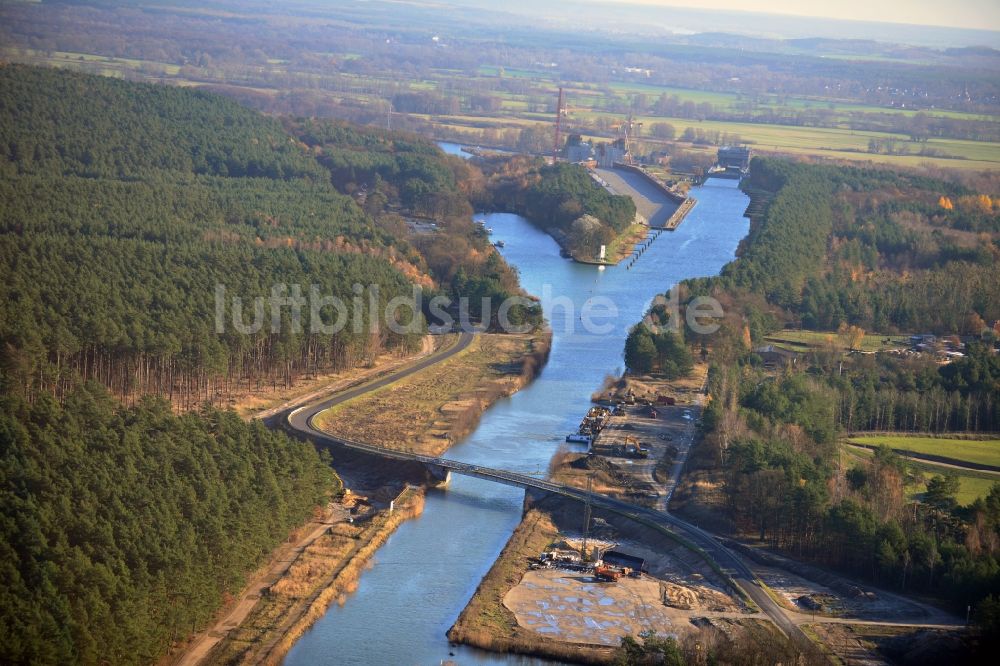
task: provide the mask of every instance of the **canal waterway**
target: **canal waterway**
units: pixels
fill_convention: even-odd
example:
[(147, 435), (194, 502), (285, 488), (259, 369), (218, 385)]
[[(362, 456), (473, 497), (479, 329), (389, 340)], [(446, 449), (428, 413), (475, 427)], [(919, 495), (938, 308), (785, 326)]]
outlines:
[[(684, 278), (718, 274), (748, 230), (748, 222), (742, 215), (749, 201), (734, 181), (713, 179), (690, 192), (699, 203), (677, 230), (660, 235), (631, 268), (581, 265), (561, 257), (556, 242), (521, 217), (510, 214), (477, 215), (493, 230), (493, 239), (504, 241), (503, 256), (519, 270), (524, 289), (540, 297), (554, 334), (550, 360), (539, 377), (529, 387), (491, 407), (471, 435), (451, 449), (445, 456), (471, 463), (544, 476), (551, 458), (589, 407), (589, 398), (608, 374), (619, 374), (623, 366), (623, 348), (628, 329), (640, 319), (654, 297)], [(461, 664), (540, 664), (541, 660), (496, 655), (468, 648), (449, 646), (445, 635), (521, 519), (523, 490), (455, 475), (447, 489), (429, 491), (422, 516), (403, 524), (374, 557), (373, 567), (362, 575), (357, 591), (341, 606), (333, 606), (292, 649), (283, 662), (288, 666), (313, 666), (317, 664), (405, 664), (436, 665), (449, 660)], [(591, 320), (604, 330), (584, 330), (581, 308), (589, 301), (594, 305)], [(599, 317), (611, 302), (618, 311), (614, 317)]]

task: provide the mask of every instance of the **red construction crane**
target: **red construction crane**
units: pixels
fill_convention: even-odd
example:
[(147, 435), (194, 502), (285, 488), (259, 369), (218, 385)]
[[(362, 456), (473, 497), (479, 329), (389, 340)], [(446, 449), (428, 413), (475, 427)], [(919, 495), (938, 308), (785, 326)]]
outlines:
[(564, 99), (564, 92), (562, 87), (560, 87), (559, 92), (556, 113), (555, 140), (554, 143), (553, 162), (557, 161), (561, 148), (560, 144), (561, 134), (561, 120), (563, 111)]

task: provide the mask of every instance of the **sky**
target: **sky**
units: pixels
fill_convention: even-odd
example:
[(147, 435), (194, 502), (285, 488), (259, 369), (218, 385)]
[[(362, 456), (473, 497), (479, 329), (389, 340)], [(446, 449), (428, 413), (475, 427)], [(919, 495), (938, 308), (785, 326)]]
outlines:
[(730, 10), (866, 21), (873, 21), (992, 30), (1000, 30), (1000, 1), (996, 0), (884, 0), (659, 0), (620, 0), (626, 2), (714, 10)]

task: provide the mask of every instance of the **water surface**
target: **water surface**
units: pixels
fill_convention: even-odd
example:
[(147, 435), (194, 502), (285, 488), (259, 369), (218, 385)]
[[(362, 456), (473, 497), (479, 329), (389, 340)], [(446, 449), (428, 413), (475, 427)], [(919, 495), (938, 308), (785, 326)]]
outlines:
[[(748, 201), (733, 180), (711, 180), (691, 192), (699, 203), (675, 232), (663, 233), (630, 270), (582, 265), (560, 257), (556, 243), (521, 217), (509, 214), (489, 214), (486, 223), (505, 244), (502, 254), (519, 270), (524, 289), (539, 296), (552, 295), (542, 303), (554, 332), (552, 352), (547, 365), (535, 383), (488, 409), (476, 431), (445, 454), (452, 459), (544, 476), (550, 459), (589, 406), (589, 397), (607, 375), (619, 373), (623, 366), (622, 350), (628, 329), (641, 318), (653, 297), (684, 278), (713, 275), (731, 258), (749, 223), (742, 216)], [(449, 646), (445, 635), (521, 519), (523, 490), (456, 475), (448, 489), (429, 491), (422, 516), (403, 524), (375, 556), (373, 568), (362, 575), (357, 592), (341, 607), (332, 607), (293, 648), (284, 661), (288, 666), (310, 666), (316, 664), (435, 665), (449, 659), (460, 664), (535, 664), (544, 662)], [(604, 333), (582, 331), (579, 320), (581, 306), (593, 297), (607, 297), (619, 310)]]

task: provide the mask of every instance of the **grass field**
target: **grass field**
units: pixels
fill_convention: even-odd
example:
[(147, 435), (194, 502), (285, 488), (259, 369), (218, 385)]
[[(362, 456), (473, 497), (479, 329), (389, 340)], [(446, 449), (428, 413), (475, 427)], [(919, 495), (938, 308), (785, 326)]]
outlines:
[(872, 446), (886, 445), (897, 451), (910, 451), (920, 454), (941, 456), (957, 460), (989, 465), (1000, 466), (1000, 439), (975, 440), (969, 439), (955, 439), (928, 437), (913, 437), (902, 435), (876, 435), (874, 436), (852, 437), (848, 442)]
[[(654, 98), (664, 94), (696, 103), (708, 102), (721, 109), (730, 110), (745, 108), (749, 104), (758, 109), (781, 108), (800, 110), (821, 109), (835, 112), (839, 118), (844, 119), (851, 113), (881, 113), (904, 116), (914, 116), (918, 111), (830, 99), (764, 94), (750, 96), (738, 93), (699, 90), (638, 82), (615, 82), (604, 86), (566, 81), (563, 85), (570, 106), (588, 106), (588, 98), (603, 98), (605, 88), (621, 95), (644, 94)], [(533, 80), (545, 84), (557, 86), (557, 77), (551, 70), (543, 69), (504, 68), (504, 77)], [(951, 110), (931, 109), (923, 111), (931, 116), (965, 119), (981, 119), (983, 115)], [(483, 66), (476, 72), (483, 77), (490, 78), (498, 76), (499, 68)]]
[[(911, 167), (923, 164), (969, 170), (1000, 170), (1000, 143), (944, 139), (932, 139), (923, 144), (911, 143), (905, 135), (844, 129), (852, 113), (860, 112), (908, 116), (916, 112), (909, 109), (896, 109), (840, 100), (762, 94), (750, 97), (736, 93), (695, 90), (649, 84), (638, 81), (619, 81), (604, 85), (562, 81), (567, 93), (567, 132), (575, 131), (574, 121), (585, 121), (590, 127), (599, 116), (618, 124), (623, 114), (606, 111), (612, 101), (620, 105), (633, 95), (644, 94), (651, 102), (662, 94), (675, 95), (683, 101), (709, 104), (724, 111), (780, 109), (795, 111), (820, 108), (833, 114), (830, 119), (841, 127), (826, 128), (744, 122), (708, 121), (646, 115), (635, 119), (647, 125), (664, 122), (673, 124), (679, 134), (688, 128), (736, 135), (758, 152), (816, 156), (832, 159)], [(440, 127), (442, 131), (521, 127), (531, 125), (551, 127), (553, 96), (557, 84), (555, 71), (542, 67), (531, 69), (504, 68), (503, 77), (526, 82), (524, 92), (494, 91), (502, 106), (494, 114), (423, 117)], [(177, 64), (74, 52), (44, 51), (13, 47), (0, 48), (0, 58), (93, 71), (109, 76), (144, 75), (157, 80), (168, 78), (176, 85), (203, 85), (216, 80), (222, 70), (203, 69), (196, 83), (184, 79)], [(278, 57), (266, 61), (269, 72), (282, 75), (289, 86), (314, 88), (324, 81), (331, 92), (321, 94), (329, 101), (367, 105), (378, 101), (372, 99), (372, 85), (401, 83), (387, 74), (361, 75), (335, 71), (320, 75), (298, 71)], [(491, 91), (499, 73), (498, 67), (482, 67), (471, 73), (445, 68), (430, 70), (425, 78), (404, 81), (409, 90), (450, 94), (455, 79)], [(899, 155), (873, 154), (867, 151), (871, 139), (893, 139), (911, 154)], [(926, 111), (931, 116), (983, 120), (983, 115), (933, 109)], [(359, 54), (330, 52), (328, 56), (345, 60), (356, 58)], [(244, 87), (249, 91), (277, 94), (281, 90)], [(933, 150), (938, 156), (919, 156), (921, 149)]]
[[(901, 167), (914, 167), (926, 164), (948, 168), (979, 171), (1000, 169), (1000, 143), (967, 141), (948, 139), (933, 139), (920, 146), (907, 141), (905, 137), (879, 132), (865, 132), (842, 129), (711, 121), (700, 121), (676, 118), (645, 116), (637, 120), (648, 124), (663, 122), (673, 124), (679, 135), (688, 127), (737, 135), (759, 153), (784, 154), (821, 157), (826, 159), (873, 163)], [(427, 119), (452, 130), (521, 127), (532, 125), (547, 127), (552, 123), (547, 113), (516, 113), (511, 115), (477, 116), (467, 115), (427, 117)], [(868, 143), (871, 138), (884, 139), (895, 138), (900, 146), (907, 146), (914, 154), (892, 155), (868, 152)], [(576, 112), (570, 116), (592, 119), (603, 114), (612, 119), (621, 120), (616, 116), (592, 112)], [(938, 151), (941, 156), (928, 156), (916, 154), (923, 147)], [(606, 136), (598, 141), (608, 141)], [(640, 136), (639, 141), (648, 140)], [(572, 120), (569, 126), (572, 132)]]
[(50, 66), (63, 67), (78, 67), (82, 65), (104, 65), (100, 72), (105, 76), (122, 76), (124, 70), (139, 70), (145, 68), (154, 73), (172, 76), (179, 74), (180, 66), (169, 63), (120, 57), (113, 57), (76, 52), (53, 51), (49, 52), (35, 51), (28, 49), (3, 49), (0, 53), (21, 58), (29, 58), (33, 60)]
[(528, 380), (522, 374), (523, 361), (543, 340), (530, 334), (479, 334), (467, 349), (444, 361), (378, 390), (358, 397), (319, 414), (315, 420), (320, 429), (380, 446), (438, 456), (474, 427), (483, 411), (496, 400), (519, 389)]
[[(757, 149), (777, 151), (806, 152), (823, 154), (834, 153), (856, 160), (925, 161), (941, 159), (916, 155), (895, 155), (871, 154), (867, 152), (869, 140), (895, 138), (915, 154), (921, 147), (906, 141), (904, 137), (883, 132), (856, 131), (847, 129), (780, 125), (770, 125), (740, 122), (702, 121), (678, 118), (643, 116), (637, 120), (646, 123), (667, 122), (675, 127), (679, 135), (687, 128), (736, 134)], [(977, 142), (947, 139), (932, 139), (923, 145), (947, 155), (967, 160), (994, 164), (994, 168), (1000, 167), (1000, 144), (988, 142)], [(957, 164), (959, 160), (947, 160)]]
[[(920, 480), (916, 483), (908, 484), (906, 488), (907, 497), (912, 500), (919, 500), (926, 490), (926, 481), (935, 475), (943, 475), (952, 474), (958, 477), (960, 487), (955, 499), (961, 506), (967, 506), (979, 498), (986, 496), (994, 483), (1000, 482), (1000, 474), (991, 474), (987, 472), (965, 471), (931, 463), (911, 459), (907, 462)], [(842, 447), (844, 463), (847, 467), (851, 466), (854, 462), (869, 459), (874, 454), (870, 450), (846, 447)]]
[(926, 482), (936, 475), (954, 474), (959, 480), (959, 490), (954, 498), (960, 506), (967, 506), (979, 498), (985, 498), (994, 483), (1000, 482), (1000, 475), (990, 476), (983, 474), (959, 472), (953, 469), (932, 464), (916, 463), (911, 463), (922, 482), (910, 485), (906, 487), (907, 496), (911, 499), (921, 499), (926, 489)]
[[(839, 349), (847, 351), (847, 346), (838, 334), (834, 332), (799, 330), (787, 330), (765, 336), (766, 341), (775, 345), (796, 351), (803, 351), (812, 348), (826, 348), (831, 342)], [(875, 351), (909, 345), (909, 336), (873, 334), (866, 334), (861, 344), (861, 351)], [(891, 341), (887, 344), (883, 344), (886, 339)]]

